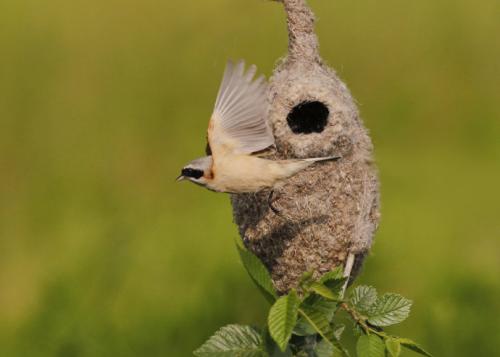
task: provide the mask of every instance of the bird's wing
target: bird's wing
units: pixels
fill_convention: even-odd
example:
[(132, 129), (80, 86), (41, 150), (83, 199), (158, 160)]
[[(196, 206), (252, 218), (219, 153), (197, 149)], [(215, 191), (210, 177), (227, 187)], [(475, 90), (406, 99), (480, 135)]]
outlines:
[(257, 68), (253, 64), (246, 72), (244, 62), (240, 61), (236, 64), (228, 61), (208, 129), (208, 143), (211, 150), (215, 154), (222, 149), (237, 154), (248, 154), (262, 150), (274, 144), (274, 137), (266, 120), (267, 104), (267, 83), (263, 75), (253, 80)]

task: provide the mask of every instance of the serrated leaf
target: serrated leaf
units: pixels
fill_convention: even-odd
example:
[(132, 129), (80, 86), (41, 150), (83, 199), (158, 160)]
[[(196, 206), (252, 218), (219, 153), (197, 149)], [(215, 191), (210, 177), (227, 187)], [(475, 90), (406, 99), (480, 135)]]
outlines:
[(241, 259), (246, 270), (254, 282), (262, 289), (264, 294), (268, 294), (271, 296), (267, 296), (268, 300), (273, 301), (276, 299), (277, 295), (273, 285), (271, 277), (269, 272), (263, 263), (252, 253), (237, 243), (237, 248)]
[(278, 345), (282, 351), (285, 351), (287, 345), (297, 321), (298, 309), (300, 304), (300, 300), (295, 290), (291, 290), (289, 294), (281, 297), (274, 303), (270, 310), (268, 318), (268, 324), (270, 335)]
[(324, 285), (319, 283), (314, 283), (310, 286), (310, 290), (319, 295), (325, 298), (330, 300), (334, 300), (334, 301), (338, 299), (338, 295), (333, 293), (333, 291)]
[(339, 299), (346, 281), (347, 281), (347, 277), (344, 277), (336, 279), (331, 279), (323, 283), (326, 287), (330, 289), (335, 295), (337, 299)]
[(399, 340), (395, 338), (389, 337), (390, 338), (386, 338), (385, 343), (386, 349), (391, 357), (397, 357), (400, 355), (401, 351), (401, 345)]
[(228, 357), (232, 356), (251, 357), (267, 357), (268, 355), (264, 350), (262, 346), (262, 338), (258, 331), (249, 326), (235, 325), (229, 325), (220, 329), (199, 348), (194, 353), (195, 356), (204, 357)]
[(342, 266), (339, 266), (337, 267), (331, 271), (324, 274), (319, 280), (320, 283), (324, 283), (329, 280), (338, 279), (344, 278), (343, 277), (343, 270)]
[(398, 338), (399, 343), (406, 348), (425, 356), (430, 357), (432, 357), (432, 355), (415, 342), (410, 339), (406, 338)]
[(377, 297), (377, 293), (376, 289), (370, 286), (356, 286), (351, 293), (350, 301), (353, 306), (358, 310), (364, 312), (368, 311), (372, 305), (376, 302)]
[(332, 345), (333, 350), (334, 350), (342, 356), (347, 356), (347, 352), (340, 343), (335, 336), (334, 332), (328, 320), (325, 315), (322, 311), (310, 306), (306, 305), (302, 305), (299, 309), (299, 313), (322, 338)]
[(368, 312), (369, 317), (368, 322), (375, 326), (387, 326), (402, 322), (409, 316), (410, 310), (412, 303), (411, 301), (397, 294), (387, 293), (377, 299)]
[(357, 357), (385, 357), (385, 347), (384, 343), (381, 338), (376, 335), (372, 334), (368, 335), (363, 335), (359, 337), (356, 346)]

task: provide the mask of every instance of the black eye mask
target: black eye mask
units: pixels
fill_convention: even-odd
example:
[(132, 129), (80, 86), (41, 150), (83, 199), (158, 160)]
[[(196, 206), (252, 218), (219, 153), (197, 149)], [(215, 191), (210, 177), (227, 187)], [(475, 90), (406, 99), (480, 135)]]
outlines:
[(201, 170), (189, 168), (185, 168), (181, 170), (181, 175), (185, 177), (189, 177), (193, 178), (198, 179), (203, 176), (204, 172)]

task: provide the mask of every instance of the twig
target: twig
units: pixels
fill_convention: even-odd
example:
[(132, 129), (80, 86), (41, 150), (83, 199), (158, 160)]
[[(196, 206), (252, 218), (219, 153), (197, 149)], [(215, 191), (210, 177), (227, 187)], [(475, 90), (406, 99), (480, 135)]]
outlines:
[(341, 300), (344, 296), (349, 281), (353, 266), (354, 262), (355, 256), (353, 253), (349, 253), (347, 259), (344, 270), (344, 277), (346, 277), (347, 278), (344, 284), (340, 293)]

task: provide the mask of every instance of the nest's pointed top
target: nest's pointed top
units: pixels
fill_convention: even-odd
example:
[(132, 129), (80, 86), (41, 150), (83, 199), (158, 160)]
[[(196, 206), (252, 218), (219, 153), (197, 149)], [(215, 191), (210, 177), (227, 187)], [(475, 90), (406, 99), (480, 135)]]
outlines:
[(314, 14), (308, 5), (306, 0), (280, 0), (284, 5), (285, 10), (287, 14), (287, 19), (289, 42), (289, 60), (296, 61), (320, 61), (319, 50), (319, 43), (314, 28), (315, 19)]

